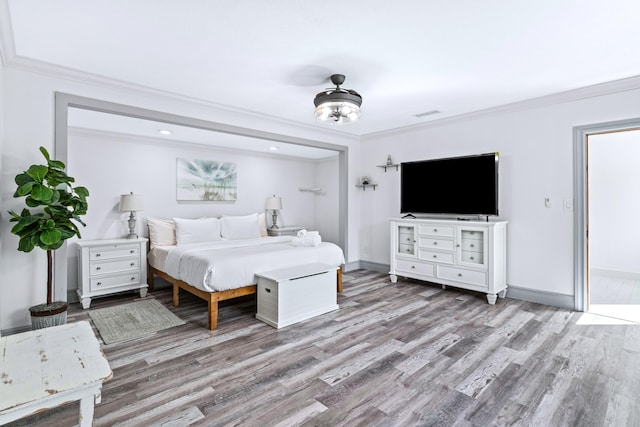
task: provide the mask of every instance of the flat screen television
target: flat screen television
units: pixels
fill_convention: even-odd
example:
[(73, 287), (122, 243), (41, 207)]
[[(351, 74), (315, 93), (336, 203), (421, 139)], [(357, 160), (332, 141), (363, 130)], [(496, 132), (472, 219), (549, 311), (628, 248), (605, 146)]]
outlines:
[(498, 216), (498, 177), (499, 157), (497, 152), (477, 155), (408, 162), (401, 162), (401, 214), (467, 215), (490, 216)]

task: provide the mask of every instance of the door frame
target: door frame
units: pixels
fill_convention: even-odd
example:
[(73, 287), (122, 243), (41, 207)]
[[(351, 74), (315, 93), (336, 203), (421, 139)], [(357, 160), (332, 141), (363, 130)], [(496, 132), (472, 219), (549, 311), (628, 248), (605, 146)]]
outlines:
[(588, 248), (588, 176), (587, 172), (588, 160), (588, 150), (587, 143), (589, 135), (626, 131), (640, 129), (640, 117), (631, 119), (578, 126), (573, 128), (574, 187), (574, 307), (576, 311), (584, 311), (588, 309)]

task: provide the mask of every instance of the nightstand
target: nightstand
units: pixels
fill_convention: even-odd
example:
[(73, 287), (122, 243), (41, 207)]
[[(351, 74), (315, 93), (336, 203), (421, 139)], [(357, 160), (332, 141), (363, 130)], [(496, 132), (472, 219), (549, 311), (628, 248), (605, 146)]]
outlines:
[(277, 229), (268, 228), (267, 231), (269, 236), (296, 236), (298, 232), (299, 231), (305, 228), (306, 227), (300, 226), (289, 226), (285, 227), (281, 227)]
[(78, 286), (77, 293), (84, 309), (89, 309), (92, 298), (129, 290), (139, 290), (141, 298), (147, 295), (147, 239), (142, 237), (137, 239), (114, 239), (108, 240), (78, 241)]

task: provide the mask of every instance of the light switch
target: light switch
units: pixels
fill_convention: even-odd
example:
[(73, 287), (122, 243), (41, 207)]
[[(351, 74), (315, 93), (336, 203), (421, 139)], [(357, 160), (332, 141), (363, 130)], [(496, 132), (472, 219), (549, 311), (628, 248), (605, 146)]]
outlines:
[(551, 202), (549, 197), (545, 197), (544, 202), (546, 208), (551, 208)]

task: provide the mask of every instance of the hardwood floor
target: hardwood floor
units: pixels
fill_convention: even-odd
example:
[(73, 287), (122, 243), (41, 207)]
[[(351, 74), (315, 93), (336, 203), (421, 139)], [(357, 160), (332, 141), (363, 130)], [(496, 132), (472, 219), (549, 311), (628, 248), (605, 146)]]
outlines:
[[(339, 297), (340, 310), (279, 330), (255, 320), (255, 295), (221, 303), (217, 331), (206, 330), (207, 314), (205, 302), (185, 293), (178, 308), (172, 307), (170, 288), (157, 289), (149, 297), (158, 299), (188, 323), (138, 340), (102, 346), (115, 374), (103, 387), (102, 403), (96, 406), (94, 426), (194, 425), (211, 426), (233, 425), (250, 426), (401, 426), (424, 425), (453, 426), (640, 426), (640, 326), (608, 326), (579, 324), (580, 313), (506, 298), (488, 306), (484, 295), (402, 279), (392, 286), (387, 275), (361, 270), (344, 274), (344, 292)], [(77, 403), (17, 422), (12, 425), (49, 426), (69, 426), (77, 424)], [(131, 294), (94, 300), (92, 309), (129, 302), (136, 298)], [(68, 321), (88, 319), (87, 311), (74, 304)]]

